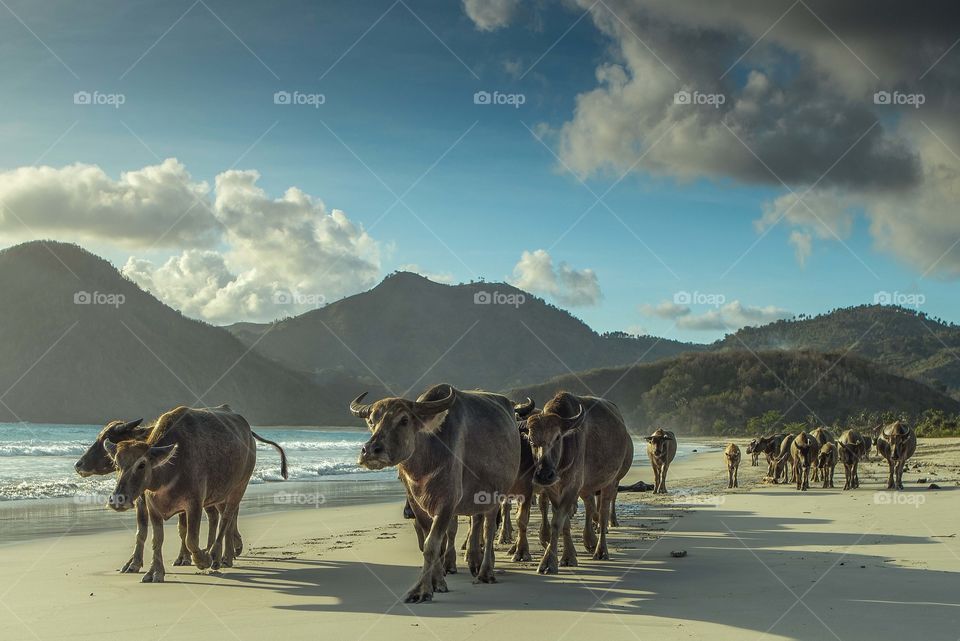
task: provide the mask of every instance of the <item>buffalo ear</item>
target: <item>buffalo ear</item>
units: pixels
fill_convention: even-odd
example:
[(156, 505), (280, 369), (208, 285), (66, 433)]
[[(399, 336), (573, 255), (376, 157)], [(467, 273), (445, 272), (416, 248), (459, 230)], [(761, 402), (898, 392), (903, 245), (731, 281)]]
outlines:
[(648, 443), (652, 443), (653, 442), (653, 438), (654, 437), (650, 436), (645, 437), (645, 438)]
[(116, 460), (115, 459), (117, 448), (117, 444), (113, 442), (106, 438), (103, 442), (103, 447), (104, 449), (112, 460)]
[(675, 440), (675, 439), (671, 434), (667, 433), (663, 436), (664, 441), (665, 440)]
[(425, 420), (422, 421), (423, 430), (428, 433), (435, 433), (440, 430), (448, 414), (449, 410), (445, 410), (431, 416)]
[(169, 463), (173, 457), (178, 447), (178, 444), (173, 444), (166, 446), (154, 446), (149, 449), (147, 455), (153, 466), (158, 467)]

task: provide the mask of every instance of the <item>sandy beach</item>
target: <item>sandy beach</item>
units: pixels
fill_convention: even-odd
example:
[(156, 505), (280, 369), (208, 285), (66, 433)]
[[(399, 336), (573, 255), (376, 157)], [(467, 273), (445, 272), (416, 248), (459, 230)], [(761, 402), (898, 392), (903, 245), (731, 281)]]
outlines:
[[(164, 553), (168, 565), (165, 585), (141, 585), (138, 576), (115, 572), (129, 554), (134, 536), (125, 530), (12, 543), (0, 547), (0, 607), (4, 640), (101, 639), (108, 628), (110, 635), (143, 639), (458, 639), (500, 637), (568, 639), (853, 639), (902, 638), (921, 633), (924, 639), (956, 639), (960, 615), (955, 573), (960, 571), (959, 518), (955, 495), (960, 465), (960, 438), (923, 441), (906, 477), (904, 493), (882, 493), (880, 462), (866, 463), (859, 491), (811, 489), (807, 492), (760, 483), (765, 466), (751, 468), (748, 457), (740, 469), (741, 488), (727, 491), (721, 453), (697, 453), (672, 467), (665, 498), (636, 492), (620, 496), (621, 527), (611, 531), (611, 562), (592, 562), (580, 551), (580, 566), (551, 577), (537, 576), (535, 563), (511, 563), (501, 545), (498, 551), (498, 585), (474, 585), (464, 567), (448, 580), (450, 593), (437, 594), (433, 603), (409, 607), (399, 599), (414, 580), (421, 560), (411, 524), (403, 520), (399, 501), (240, 515), (247, 550), (234, 567), (216, 575), (171, 566), (178, 544), (174, 519), (168, 523)], [(636, 465), (624, 482), (651, 479), (649, 468)], [(535, 557), (541, 552), (535, 534), (530, 543)], [(686, 557), (673, 558), (673, 551), (687, 551)]]

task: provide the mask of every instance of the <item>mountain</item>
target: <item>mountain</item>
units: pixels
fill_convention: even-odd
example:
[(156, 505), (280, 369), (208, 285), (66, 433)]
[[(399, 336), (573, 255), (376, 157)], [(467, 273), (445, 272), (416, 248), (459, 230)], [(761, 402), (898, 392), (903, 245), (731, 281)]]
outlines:
[(254, 424), (348, 424), (352, 422), (345, 405), (361, 389), (378, 389), (374, 379), (365, 380), (340, 372), (329, 372), (322, 386), (301, 373), (293, 372), (253, 351), (224, 329), (184, 317), (128, 281), (106, 261), (74, 245), (39, 240), (0, 251), (0, 329), (0, 421), (102, 423), (115, 418), (151, 418), (177, 405), (216, 405), (227, 402)]
[(960, 402), (917, 381), (888, 372), (868, 360), (847, 354), (776, 350), (752, 353), (743, 350), (688, 354), (630, 368), (610, 368), (565, 375), (538, 385), (521, 387), (506, 392), (515, 398), (530, 396), (541, 406), (559, 390), (605, 396), (619, 405), (634, 433), (649, 433), (658, 425), (686, 434), (730, 434), (745, 431), (749, 421), (775, 411), (781, 423), (807, 422), (810, 415), (827, 424), (850, 421), (856, 417), (893, 411), (915, 417), (931, 409), (954, 415), (960, 410)]
[(334, 370), (375, 376), (400, 395), (409, 389), (415, 394), (432, 382), (443, 381), (468, 388), (498, 389), (537, 382), (568, 371), (652, 361), (686, 351), (703, 349), (703, 346), (650, 337), (634, 337), (623, 334), (600, 335), (572, 315), (528, 293), (503, 283), (439, 284), (412, 273), (398, 271), (371, 290), (295, 317), (270, 324), (241, 323), (228, 327), (241, 341), (283, 365), (311, 374)]
[(808, 349), (822, 351), (848, 351), (871, 360), (896, 373), (922, 381), (941, 391), (945, 391), (960, 399), (960, 326), (949, 324), (920, 312), (896, 306), (865, 305), (836, 310), (822, 315), (779, 321), (763, 326), (742, 329), (713, 345), (715, 349), (741, 350), (745, 348), (756, 350), (779, 349)]

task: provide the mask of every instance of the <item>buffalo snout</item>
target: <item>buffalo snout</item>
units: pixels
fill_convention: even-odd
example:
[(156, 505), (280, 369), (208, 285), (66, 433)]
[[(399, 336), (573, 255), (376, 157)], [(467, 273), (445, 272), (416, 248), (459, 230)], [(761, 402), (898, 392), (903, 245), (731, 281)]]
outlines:
[(128, 510), (134, 505), (127, 495), (115, 492), (108, 498), (108, 506), (114, 510), (120, 512)]
[(385, 446), (378, 440), (371, 439), (361, 447), (358, 463), (360, 466), (375, 470), (380, 469), (387, 466)]
[(555, 470), (551, 467), (541, 465), (536, 468), (534, 474), (534, 479), (537, 484), (546, 487), (555, 484), (558, 480), (558, 476)]

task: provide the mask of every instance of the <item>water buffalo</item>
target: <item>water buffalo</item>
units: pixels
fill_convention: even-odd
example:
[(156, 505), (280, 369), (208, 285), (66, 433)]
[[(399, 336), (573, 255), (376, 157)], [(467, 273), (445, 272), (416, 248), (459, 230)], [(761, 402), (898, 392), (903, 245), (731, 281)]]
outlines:
[(788, 433), (780, 442), (779, 448), (774, 465), (774, 483), (787, 483), (796, 481), (796, 468), (791, 469), (792, 465), (792, 458), (791, 447), (796, 434)]
[(816, 439), (806, 432), (800, 432), (792, 441), (790, 445), (790, 456), (793, 466), (793, 472), (798, 490), (806, 491), (809, 487), (811, 467), (815, 467), (820, 447)]
[(668, 469), (676, 454), (677, 448), (677, 442), (673, 432), (659, 428), (650, 436), (646, 437), (647, 443), (647, 453), (654, 471), (654, 494), (666, 494), (666, 480)]
[(728, 472), (728, 488), (738, 487), (738, 470), (741, 460), (741, 451), (737, 445), (733, 443), (729, 443), (724, 450), (724, 457)]
[(884, 427), (877, 441), (877, 448), (883, 458), (888, 462), (889, 470), (887, 489), (903, 489), (902, 477), (906, 462), (915, 452), (917, 444), (916, 433), (902, 421), (896, 421)]
[(780, 433), (772, 435), (755, 438), (748, 447), (747, 452), (757, 456), (764, 453), (768, 466), (768, 470), (767, 475), (771, 480), (775, 480), (776, 470), (776, 466), (779, 455), (781, 444), (787, 434)]
[[(820, 448), (824, 445), (831, 442), (836, 442), (831, 432), (827, 428), (819, 427), (809, 431), (810, 436), (816, 440)], [(820, 470), (819, 466), (814, 466), (812, 481), (820, 481)]]
[(844, 432), (837, 441), (839, 461), (844, 465), (845, 483), (843, 490), (859, 488), (858, 468), (860, 460), (865, 460), (867, 454), (872, 447), (872, 443), (869, 437), (863, 435), (852, 429)]
[(821, 446), (817, 456), (816, 466), (820, 473), (823, 488), (834, 488), (834, 475), (838, 457), (838, 449), (836, 443), (832, 442), (827, 442)]
[[(502, 395), (484, 392), (457, 390), (448, 384), (433, 386), (415, 401), (394, 397), (382, 399), (372, 404), (363, 404), (364, 393), (351, 402), (350, 409), (355, 416), (365, 419), (372, 433), (370, 439), (361, 448), (358, 464), (373, 471), (396, 465), (414, 510), (428, 517), (429, 523), (423, 546), (424, 563), (418, 581), (405, 595), (406, 603), (430, 602), (435, 591), (447, 592), (442, 560), (453, 547), (451, 524), (455, 527), (457, 515), (471, 516), (472, 520), (467, 556), (470, 569), (479, 582), (494, 583), (494, 547), (499, 503), (517, 479), (520, 459), (520, 436), (514, 414), (514, 404)], [(484, 540), (482, 560), (479, 553), (481, 532)]]
[(759, 448), (759, 438), (754, 438), (748, 445), (746, 449), (747, 454), (751, 455), (751, 466), (755, 467), (759, 466), (759, 457), (762, 452)]
[[(106, 441), (117, 443), (126, 440), (145, 439), (154, 426), (141, 426), (143, 418), (132, 421), (112, 421), (103, 428), (96, 439), (75, 464), (75, 470), (82, 477), (107, 475), (116, 471), (114, 462), (103, 446)], [(138, 499), (135, 506), (136, 510), (137, 531), (134, 551), (129, 560), (121, 566), (120, 571), (124, 573), (139, 573), (143, 564), (143, 551), (148, 529), (148, 517), (146, 507), (142, 499)], [(191, 565), (191, 557), (186, 545), (186, 515), (182, 512), (179, 516), (178, 532), (181, 538), (181, 548), (172, 565), (183, 566)], [(217, 507), (211, 506), (205, 509), (208, 519), (208, 548), (214, 544), (220, 517), (220, 513)], [(234, 535), (237, 547), (235, 554), (239, 557), (243, 548), (242, 538), (238, 530)], [(226, 405), (222, 405), (210, 411), (233, 411)]]
[[(163, 522), (175, 514), (186, 513), (186, 545), (198, 569), (232, 565), (237, 543), (234, 539), (238, 509), (256, 461), (256, 440), (267, 442), (280, 450), (282, 477), (287, 478), (286, 456), (280, 446), (255, 435), (246, 420), (238, 414), (225, 411), (179, 407), (160, 416), (145, 438), (130, 439), (115, 443), (108, 439), (102, 444), (117, 468), (117, 485), (108, 502), (111, 508), (118, 511), (128, 510), (140, 499), (144, 499), (153, 533), (153, 562), (142, 580), (146, 583), (163, 582), (165, 574), (162, 558)], [(221, 507), (221, 520), (212, 550), (199, 547), (200, 518), (204, 507)]]
[[(585, 547), (595, 560), (609, 560), (606, 538), (610, 519), (610, 509), (619, 481), (628, 472), (633, 456), (633, 445), (622, 416), (616, 405), (602, 398), (559, 392), (543, 408), (541, 413), (532, 415), (526, 420), (535, 465), (533, 478), (536, 490), (540, 492), (541, 512), (545, 517), (547, 500), (554, 509), (550, 524), (542, 523), (542, 535), (546, 535), (545, 550), (537, 571), (542, 574), (556, 574), (559, 566), (577, 566), (576, 552), (570, 530), (570, 520), (576, 509), (578, 496), (583, 499), (586, 511), (583, 535)], [(563, 555), (558, 559), (559, 536), (563, 536)], [(595, 531), (595, 520), (599, 528), (599, 539)], [(599, 512), (595, 501), (599, 491)]]

